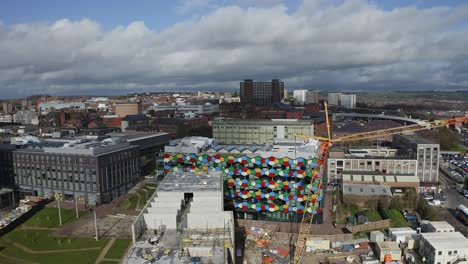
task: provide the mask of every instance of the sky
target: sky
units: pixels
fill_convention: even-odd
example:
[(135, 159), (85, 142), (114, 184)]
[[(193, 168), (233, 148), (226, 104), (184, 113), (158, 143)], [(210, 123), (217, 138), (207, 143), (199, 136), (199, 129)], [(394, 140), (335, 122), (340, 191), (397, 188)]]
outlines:
[(17, 0), (13, 1), (0, 1), (0, 98), (13, 98), (45, 93), (53, 95), (122, 94), (137, 92), (220, 90), (236, 91), (242, 78), (263, 81), (278, 78), (284, 80), (288, 90), (300, 89), (346, 91), (390, 90), (468, 90), (468, 2), (464, 0), (275, 0), (142, 0), (138, 1), (108, 0), (87, 0), (73, 1), (51, 0)]

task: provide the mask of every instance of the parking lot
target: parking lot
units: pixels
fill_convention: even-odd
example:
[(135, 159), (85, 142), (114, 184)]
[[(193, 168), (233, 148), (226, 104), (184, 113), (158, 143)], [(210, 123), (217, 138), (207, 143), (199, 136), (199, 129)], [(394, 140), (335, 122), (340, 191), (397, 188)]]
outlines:
[(459, 221), (455, 215), (455, 207), (461, 204), (468, 206), (468, 198), (466, 198), (456, 190), (456, 182), (448, 176), (445, 172), (441, 170), (439, 174), (439, 180), (441, 184), (441, 188), (445, 194), (446, 198), (446, 204), (440, 208), (440, 215), (441, 219), (446, 221), (455, 227), (455, 228), (466, 236), (468, 235), (468, 227)]
[(447, 169), (446, 171), (448, 176), (458, 183), (463, 183), (465, 177), (468, 177), (468, 156), (464, 156), (460, 154), (455, 155), (449, 154), (444, 154), (443, 157), (442, 168)]

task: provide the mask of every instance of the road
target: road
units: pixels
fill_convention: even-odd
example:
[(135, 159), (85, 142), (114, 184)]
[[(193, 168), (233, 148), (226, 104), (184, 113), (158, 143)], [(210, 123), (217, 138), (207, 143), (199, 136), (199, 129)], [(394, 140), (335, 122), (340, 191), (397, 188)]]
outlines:
[(446, 221), (455, 227), (457, 231), (459, 231), (468, 237), (468, 226), (466, 226), (457, 219), (455, 215), (455, 209), (459, 204), (463, 204), (468, 207), (468, 199), (458, 193), (455, 186), (455, 182), (450, 178), (441, 170), (439, 172), (439, 181), (441, 184), (441, 188), (446, 195), (446, 199), (447, 199), (446, 203), (444, 207), (440, 209), (440, 213), (441, 219)]

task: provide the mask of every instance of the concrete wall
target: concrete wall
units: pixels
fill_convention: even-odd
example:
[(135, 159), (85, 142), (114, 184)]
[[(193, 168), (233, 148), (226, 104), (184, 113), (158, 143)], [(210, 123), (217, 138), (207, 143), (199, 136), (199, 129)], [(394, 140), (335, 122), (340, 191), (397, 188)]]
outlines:
[(224, 228), (230, 222), (230, 217), (228, 212), (215, 212), (211, 213), (187, 213), (187, 229), (196, 229), (217, 228)]
[(179, 208), (173, 207), (155, 207), (157, 208), (152, 207), (148, 207), (147, 209), (147, 213), (150, 214), (159, 214), (163, 213), (177, 214)]
[(164, 214), (160, 212), (159, 214), (145, 214), (143, 215), (148, 229), (157, 229), (162, 225), (166, 225), (167, 230), (168, 229), (176, 229), (177, 227), (176, 214)]

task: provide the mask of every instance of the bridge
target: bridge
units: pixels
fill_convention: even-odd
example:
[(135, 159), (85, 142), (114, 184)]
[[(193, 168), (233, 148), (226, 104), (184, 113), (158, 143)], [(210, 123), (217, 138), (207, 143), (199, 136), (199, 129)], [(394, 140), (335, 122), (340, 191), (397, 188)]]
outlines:
[(396, 116), (387, 115), (379, 114), (372, 114), (352, 113), (334, 113), (332, 119), (333, 117), (333, 121), (350, 118), (348, 119), (357, 119), (376, 120), (374, 119), (381, 120), (391, 120), (400, 123), (404, 125), (409, 125), (418, 124), (422, 126), (428, 126), (430, 125), (426, 122), (421, 120), (402, 117)]

